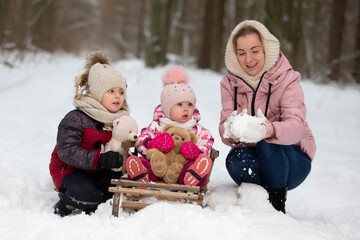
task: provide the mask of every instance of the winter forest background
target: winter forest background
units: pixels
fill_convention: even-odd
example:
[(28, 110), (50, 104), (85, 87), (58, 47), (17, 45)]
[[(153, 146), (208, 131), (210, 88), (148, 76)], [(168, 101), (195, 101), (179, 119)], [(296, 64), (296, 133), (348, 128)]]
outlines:
[[(160, 239), (185, 240), (189, 239), (304, 240), (360, 240), (360, 165), (359, 161), (360, 125), (360, 0), (98, 0), (0, 0), (0, 240), (59, 240), (139, 239), (156, 240)], [(128, 84), (127, 98), (131, 108), (131, 114), (137, 121), (140, 128), (149, 125), (154, 108), (159, 102), (162, 75), (170, 65), (181, 64), (186, 67), (197, 96), (197, 105), (202, 115), (201, 124), (209, 128), (215, 139), (214, 147), (221, 153), (215, 162), (209, 185), (209, 193), (205, 196), (207, 208), (188, 204), (160, 203), (154, 204), (134, 214), (123, 210), (118, 218), (111, 217), (111, 200), (101, 204), (96, 212), (90, 216), (84, 214), (63, 218), (53, 214), (53, 206), (58, 200), (48, 169), (50, 156), (55, 144), (58, 124), (67, 112), (73, 109), (74, 78), (83, 72), (84, 56), (94, 49), (104, 50), (113, 60), (111, 64), (126, 77)], [(244, 19), (255, 19), (264, 23), (281, 42), (281, 48), (295, 69), (302, 74), (301, 84), (304, 90), (308, 121), (316, 140), (317, 150), (310, 174), (306, 181), (293, 191), (289, 191), (285, 215), (273, 209), (263, 188), (250, 184), (243, 184), (239, 187), (232, 181), (225, 167), (225, 158), (230, 148), (222, 143), (218, 132), (219, 116), (221, 108), (219, 83), (225, 71), (224, 62), (225, 45), (233, 28)]]
[[(303, 76), (318, 82), (338, 81), (345, 84), (352, 83), (360, 83), (360, 2), (356, 0), (251, 0), (147, 0), (76, 0), (0, 0), (0, 49), (2, 55), (8, 54), (8, 58), (0, 63), (11, 67), (24, 58), (24, 54), (28, 52), (36, 53), (40, 51), (57, 52), (69, 52), (82, 57), (94, 49), (101, 49), (109, 53), (114, 60), (137, 58), (144, 60), (147, 67), (163, 65), (169, 61), (204, 69), (210, 69), (220, 73), (224, 71), (224, 54), (225, 46), (231, 31), (238, 23), (245, 19), (255, 19), (264, 23), (274, 35), (278, 37), (281, 43), (281, 49), (289, 59), (295, 69), (301, 72)], [(9, 54), (14, 51), (18, 54)]]

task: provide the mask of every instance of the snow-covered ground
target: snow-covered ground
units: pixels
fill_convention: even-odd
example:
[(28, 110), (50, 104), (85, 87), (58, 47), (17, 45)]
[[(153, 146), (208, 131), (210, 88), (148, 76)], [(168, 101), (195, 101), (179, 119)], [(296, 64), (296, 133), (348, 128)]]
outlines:
[[(197, 95), (197, 104), (202, 116), (201, 123), (211, 131), (215, 138), (215, 148), (221, 152), (215, 163), (209, 187), (208, 207), (204, 209), (199, 206), (169, 203), (157, 203), (133, 214), (121, 213), (118, 219), (111, 216), (110, 200), (100, 205), (97, 211), (90, 216), (84, 214), (62, 218), (53, 214), (53, 204), (58, 200), (48, 170), (49, 159), (56, 141), (57, 126), (65, 114), (73, 109), (72, 100), (74, 93), (74, 77), (82, 72), (83, 59), (64, 54), (28, 56), (24, 63), (16, 63), (12, 69), (1, 63), (9, 57), (1, 53), (0, 58), (0, 234), (1, 240), (46, 239), (58, 240), (69, 239), (210, 239), (285, 239), (360, 239), (360, 148), (360, 93), (359, 88), (318, 85), (306, 80), (302, 80), (308, 112), (308, 122), (313, 131), (318, 148), (310, 175), (302, 185), (288, 193), (287, 214), (285, 215), (274, 210), (268, 202), (266, 191), (259, 186), (248, 184), (237, 187), (230, 178), (225, 167), (224, 160), (229, 150), (221, 141), (217, 130), (221, 105), (219, 83), (222, 75), (210, 71), (188, 68), (190, 83)], [(127, 60), (112, 64), (128, 79), (128, 101), (131, 108), (131, 114), (138, 122), (140, 128), (149, 125), (154, 107), (160, 102), (161, 78), (168, 67), (146, 68), (140, 60)]]

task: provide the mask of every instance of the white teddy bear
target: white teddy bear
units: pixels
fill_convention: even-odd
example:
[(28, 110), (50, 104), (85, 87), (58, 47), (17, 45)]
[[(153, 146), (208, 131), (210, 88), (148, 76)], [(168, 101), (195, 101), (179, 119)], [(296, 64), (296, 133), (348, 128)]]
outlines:
[(224, 124), (224, 132), (223, 137), (228, 138), (232, 135), (239, 138), (241, 142), (252, 143), (256, 143), (264, 138), (266, 129), (262, 124), (266, 119), (261, 110), (259, 109), (257, 112), (258, 117), (254, 116), (247, 115), (247, 109), (245, 109), (239, 114), (237, 114), (237, 111), (233, 111)]
[[(134, 142), (137, 138), (138, 130), (138, 126), (136, 120), (129, 116), (122, 116), (122, 117), (115, 119), (113, 123), (112, 137), (105, 147), (103, 145), (102, 148), (102, 152), (105, 152), (112, 151), (119, 152), (123, 157), (124, 150), (121, 146), (121, 143), (129, 140)], [(114, 168), (111, 170), (116, 171), (121, 171), (122, 167), (118, 168)]]

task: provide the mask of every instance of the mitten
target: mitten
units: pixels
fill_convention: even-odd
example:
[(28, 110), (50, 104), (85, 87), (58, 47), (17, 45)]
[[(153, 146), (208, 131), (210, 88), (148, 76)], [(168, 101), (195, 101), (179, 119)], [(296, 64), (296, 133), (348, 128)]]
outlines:
[(148, 149), (150, 149), (155, 148), (164, 153), (166, 153), (170, 151), (174, 146), (174, 142), (172, 136), (168, 133), (160, 133), (160, 134), (148, 142), (148, 145), (147, 143)]
[(188, 159), (191, 160), (196, 160), (196, 158), (200, 155), (200, 151), (198, 147), (192, 142), (187, 141), (189, 142), (184, 142), (180, 150), (183, 156)]
[(107, 169), (116, 168), (120, 168), (123, 164), (123, 159), (119, 152), (109, 151), (101, 154), (100, 155), (97, 165), (97, 168)]
[(261, 121), (260, 122), (256, 121), (250, 122), (247, 124), (247, 128), (244, 130), (243, 135), (241, 138), (241, 142), (255, 143), (267, 138), (270, 138), (274, 136), (274, 128), (272, 123), (265, 117), (260, 109), (259, 109), (257, 113), (258, 117)]
[(275, 132), (273, 124), (266, 118), (260, 109), (259, 109), (257, 113), (258, 117), (264, 120), (262, 124), (264, 128), (265, 133), (264, 136), (265, 139), (274, 137), (275, 136)]
[(247, 115), (247, 109), (243, 109), (241, 113), (240, 112), (240, 116), (243, 116)]
[(240, 138), (232, 134), (228, 137), (232, 140), (233, 143), (239, 143), (240, 142)]
[(232, 134), (230, 128), (231, 130), (231, 125), (233, 121), (235, 116), (237, 115), (237, 111), (236, 110), (232, 112), (226, 120), (223, 125), (224, 126), (224, 130), (223, 137), (226, 138), (230, 138), (230, 137)]

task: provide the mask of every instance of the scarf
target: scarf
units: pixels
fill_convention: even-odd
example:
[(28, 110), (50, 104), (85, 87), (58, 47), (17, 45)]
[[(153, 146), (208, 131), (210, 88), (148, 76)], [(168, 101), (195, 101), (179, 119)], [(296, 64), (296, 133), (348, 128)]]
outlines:
[(73, 105), (78, 109), (82, 111), (90, 117), (94, 119), (111, 127), (112, 127), (113, 123), (114, 120), (122, 116), (126, 116), (130, 114), (128, 109), (121, 109), (118, 111), (114, 113), (109, 112), (103, 105), (94, 99), (93, 98), (84, 96), (79, 99), (75, 98), (74, 97)]
[(187, 129), (188, 131), (192, 130), (192, 128), (196, 125), (197, 121), (196, 120), (192, 118), (188, 121), (184, 123), (180, 123), (172, 120), (168, 118), (161, 118), (159, 119), (160, 123), (160, 127), (162, 128), (166, 125), (170, 124), (174, 126), (181, 127)]

